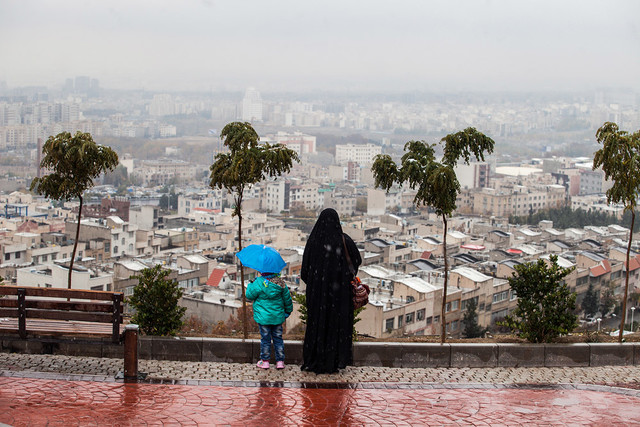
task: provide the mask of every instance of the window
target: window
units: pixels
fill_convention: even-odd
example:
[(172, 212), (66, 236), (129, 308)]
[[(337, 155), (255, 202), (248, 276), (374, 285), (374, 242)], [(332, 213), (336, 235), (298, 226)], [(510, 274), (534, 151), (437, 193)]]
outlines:
[(10, 253), (6, 253), (5, 256), (5, 260), (8, 260), (6, 261), (10, 260)]
[(440, 316), (438, 315), (439, 316), (434, 316), (434, 323), (439, 323), (440, 321)]
[(417, 321), (421, 321), (425, 319), (425, 309), (421, 309), (416, 312), (416, 317)]
[(428, 325), (432, 324), (433, 319), (430, 315), (428, 318), (427, 316), (426, 323)]
[(447, 302), (445, 308), (445, 312), (447, 312), (447, 313), (451, 311), (451, 302)]
[(410, 312), (412, 313), (407, 313), (405, 316), (405, 324), (410, 324), (414, 322), (414, 312)]
[(113, 253), (117, 255), (118, 251), (118, 246), (114, 246), (113, 251)]
[(478, 304), (479, 297), (475, 297), (462, 301), (461, 304), (461, 308), (462, 310), (466, 310), (467, 304), (472, 300), (474, 300), (476, 304), (476, 308)]
[(398, 316), (398, 328), (402, 328), (403, 326), (403, 316), (401, 315), (402, 316)]
[(15, 259), (20, 259), (21, 255), (21, 254), (20, 252), (16, 252), (15, 257)]
[(509, 290), (507, 290), (493, 294), (493, 303), (496, 303), (504, 301), (508, 299), (509, 297)]
[(406, 301), (407, 303), (411, 303), (415, 301), (415, 298), (412, 296), (407, 296)]
[(387, 319), (385, 323), (385, 329), (386, 331), (390, 331), (393, 330), (394, 324), (394, 318), (389, 318), (391, 319)]
[(452, 305), (452, 310), (454, 311), (459, 309), (460, 301), (461, 300), (456, 300), (451, 303)]
[(98, 285), (100, 286), (92, 286), (90, 289), (94, 291), (103, 291), (103, 285)]

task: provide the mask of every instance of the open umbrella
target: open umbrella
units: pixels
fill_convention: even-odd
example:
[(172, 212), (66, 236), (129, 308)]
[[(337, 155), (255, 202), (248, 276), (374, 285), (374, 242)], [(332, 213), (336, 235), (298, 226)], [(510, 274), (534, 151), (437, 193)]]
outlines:
[(235, 254), (241, 262), (243, 266), (249, 267), (262, 273), (278, 273), (285, 267), (286, 263), (278, 252), (273, 248), (265, 245), (251, 244)]

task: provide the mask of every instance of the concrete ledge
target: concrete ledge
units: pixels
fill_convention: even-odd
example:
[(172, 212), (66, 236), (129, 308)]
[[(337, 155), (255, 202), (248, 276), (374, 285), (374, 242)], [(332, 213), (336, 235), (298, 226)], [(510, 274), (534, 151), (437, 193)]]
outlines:
[(52, 354), (74, 356), (97, 357), (102, 357), (103, 351), (102, 352), (103, 344), (99, 342), (75, 341), (62, 341), (62, 340), (53, 344), (53, 349)]
[(389, 367), (402, 367), (402, 347), (401, 343), (394, 343), (386, 342), (382, 343), (364, 342), (358, 342), (353, 344), (353, 362), (354, 366), (366, 366)]
[(633, 343), (590, 343), (590, 366), (602, 366), (625, 365), (632, 365), (634, 362), (634, 347)]
[(451, 366), (451, 344), (440, 344), (404, 343), (401, 348), (402, 353), (401, 366), (404, 368), (438, 368)]
[(497, 344), (498, 352), (498, 367), (537, 367), (544, 366), (545, 360), (545, 349), (543, 345), (531, 344)]
[[(297, 364), (301, 365), (303, 358), (303, 341), (291, 341), (285, 340), (285, 364)], [(257, 356), (259, 358), (259, 352)]]
[(41, 341), (31, 340), (21, 340), (17, 338), (4, 338), (2, 341), (2, 346), (1, 348), (3, 352), (15, 353), (32, 354), (51, 354), (51, 350), (47, 351), (46, 345), (47, 344)]
[(452, 344), (451, 347), (451, 367), (496, 367), (498, 364), (498, 348), (497, 344), (466, 344), (459, 346)]
[(152, 358), (156, 360), (196, 361), (203, 361), (203, 338), (198, 338), (156, 337), (152, 337)]
[[(246, 363), (251, 363), (254, 358), (253, 349), (255, 340), (248, 340), (244, 341), (235, 339), (209, 338), (202, 338), (202, 357), (201, 361), (207, 362)], [(259, 354), (259, 340), (258, 342), (258, 356)]]
[(573, 367), (590, 366), (591, 359), (590, 354), (591, 346), (586, 343), (579, 343), (577, 344), (545, 344), (545, 359), (544, 366), (549, 367)]
[[(356, 342), (353, 346), (353, 365), (407, 368), (492, 367), (571, 367), (640, 365), (640, 343), (519, 344), (503, 343), (497, 344), (429, 343)], [(255, 339), (247, 340), (227, 338), (185, 338), (140, 336), (138, 342), (138, 353), (140, 359), (206, 362), (255, 363), (260, 356), (260, 341)], [(123, 346), (112, 343), (108, 340), (78, 340), (50, 337), (21, 339), (16, 336), (0, 336), (0, 351), (5, 352), (31, 354), (48, 354), (116, 358), (123, 358)], [(285, 363), (299, 366), (302, 362), (303, 341), (285, 341)]]

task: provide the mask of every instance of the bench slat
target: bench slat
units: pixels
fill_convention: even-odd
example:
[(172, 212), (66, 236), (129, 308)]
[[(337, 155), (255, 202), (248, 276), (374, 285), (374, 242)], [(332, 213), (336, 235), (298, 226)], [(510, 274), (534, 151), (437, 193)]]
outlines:
[[(41, 319), (64, 320), (70, 320), (113, 324), (113, 314), (109, 313), (94, 313), (76, 312), (64, 311), (48, 310), (28, 309), (26, 312), (26, 319)], [(6, 308), (0, 308), (0, 317), (16, 318), (16, 309)], [(119, 324), (123, 322), (122, 315), (118, 319)]]
[[(87, 336), (93, 336), (112, 337), (112, 332), (111, 325), (105, 324), (86, 323), (73, 321), (45, 320), (40, 319), (27, 319), (27, 330), (30, 335), (53, 335), (57, 336), (81, 334)], [(18, 333), (18, 326), (17, 319), (0, 319), (0, 332), (14, 334)], [(120, 326), (120, 334), (124, 333), (124, 325)]]
[(24, 294), (28, 297), (36, 296), (37, 297), (67, 298), (80, 299), (97, 300), (112, 301), (112, 296), (115, 292), (103, 291), (82, 290), (76, 289), (52, 288), (24, 287), (19, 286), (0, 286), (0, 295), (18, 295), (18, 289), (25, 289), (26, 293)]
[[(111, 303), (66, 301), (42, 300), (35, 300), (26, 300), (25, 303), (27, 309), (32, 308), (73, 311), (98, 312), (112, 313), (113, 309), (113, 304)], [(15, 299), (2, 298), (4, 299), (0, 299), (0, 307), (7, 308), (13, 308), (17, 309), (18, 305), (18, 301)]]

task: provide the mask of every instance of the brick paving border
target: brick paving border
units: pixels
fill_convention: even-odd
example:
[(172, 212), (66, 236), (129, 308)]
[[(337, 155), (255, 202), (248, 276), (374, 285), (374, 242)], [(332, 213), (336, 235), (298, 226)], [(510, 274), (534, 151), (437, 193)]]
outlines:
[[(555, 368), (417, 368), (349, 367), (336, 374), (317, 374), (300, 371), (299, 366), (289, 365), (283, 370), (260, 370), (252, 364), (213, 362), (189, 362), (140, 360), (139, 371), (147, 374), (145, 382), (192, 384), (205, 383), (227, 385), (246, 383), (329, 384), (395, 383), (402, 384), (501, 384), (509, 385), (526, 384), (548, 385), (553, 384), (585, 384), (616, 386), (640, 390), (640, 366), (561, 367)], [(15, 374), (26, 375), (30, 373), (77, 378), (98, 378), (102, 381), (115, 381), (115, 376), (123, 370), (121, 360), (104, 358), (6, 353), (0, 353), (0, 375), (9, 376)]]

